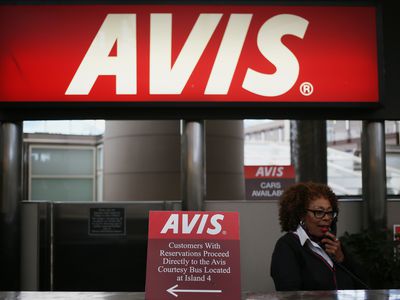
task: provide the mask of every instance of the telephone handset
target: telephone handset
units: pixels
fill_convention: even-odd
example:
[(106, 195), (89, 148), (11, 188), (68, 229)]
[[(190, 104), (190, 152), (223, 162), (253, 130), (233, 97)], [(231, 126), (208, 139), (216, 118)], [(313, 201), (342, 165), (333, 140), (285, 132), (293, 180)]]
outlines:
[(336, 236), (337, 232), (337, 217), (335, 217), (332, 221), (331, 226), (329, 231), (334, 235)]
[[(332, 221), (329, 231), (331, 233), (336, 236), (337, 232), (337, 217), (335, 217)], [(325, 250), (325, 245), (324, 243), (320, 243), (321, 248)], [(324, 238), (330, 238), (329, 236), (325, 236)]]

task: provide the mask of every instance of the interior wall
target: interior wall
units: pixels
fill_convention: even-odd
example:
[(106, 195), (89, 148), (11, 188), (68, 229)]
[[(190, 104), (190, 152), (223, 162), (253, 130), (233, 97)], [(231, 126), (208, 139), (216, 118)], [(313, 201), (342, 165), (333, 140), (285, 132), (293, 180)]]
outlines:
[[(108, 201), (177, 200), (181, 199), (181, 145), (180, 122), (176, 120), (156, 120), (142, 121), (106, 121), (106, 125), (104, 137), (104, 181), (103, 200)], [(206, 120), (205, 125), (206, 135), (205, 142), (206, 152), (205, 156), (206, 164), (206, 199), (211, 200), (217, 199), (228, 200), (244, 199), (244, 175), (243, 171), (244, 149), (243, 120)]]
[(180, 199), (180, 125), (179, 121), (165, 121), (107, 121), (104, 137), (104, 184), (103, 197), (104, 201), (166, 200), (173, 200)]

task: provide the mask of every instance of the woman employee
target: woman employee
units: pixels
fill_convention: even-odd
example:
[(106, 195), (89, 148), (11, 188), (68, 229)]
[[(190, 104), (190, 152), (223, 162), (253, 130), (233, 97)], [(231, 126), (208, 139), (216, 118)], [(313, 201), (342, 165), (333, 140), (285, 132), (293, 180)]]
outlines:
[(287, 232), (276, 243), (271, 262), (271, 274), (277, 291), (302, 290), (326, 290), (366, 288), (361, 285), (362, 281), (358, 277), (355, 265), (344, 251), (342, 245), (335, 235), (336, 220), (338, 212), (338, 204), (337, 197), (329, 187), (325, 185), (310, 182), (296, 184), (285, 191), (280, 200), (279, 206), (279, 217), (282, 230)]

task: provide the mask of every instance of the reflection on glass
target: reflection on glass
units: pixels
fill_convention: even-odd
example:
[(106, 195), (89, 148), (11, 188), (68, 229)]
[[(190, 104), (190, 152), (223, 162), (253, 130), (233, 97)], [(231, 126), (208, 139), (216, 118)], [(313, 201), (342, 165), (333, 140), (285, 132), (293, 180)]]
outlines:
[(397, 290), (391, 289), (393, 290), (388, 290), (388, 294), (389, 294), (388, 300), (400, 300), (400, 291), (398, 288)]
[(36, 147), (32, 148), (31, 159), (32, 164), (31, 167), (32, 169), (31, 174), (44, 176), (45, 175), (93, 175), (93, 148), (82, 149), (54, 148), (40, 148)]
[[(328, 183), (337, 195), (362, 195), (362, 187), (361, 146), (362, 125), (362, 121), (358, 120), (327, 120), (327, 135), (328, 149), (327, 153), (328, 175)], [(244, 147), (245, 165), (286, 165), (290, 164), (290, 120), (245, 120), (245, 145)], [(400, 121), (385, 121), (386, 156), (387, 178), (387, 191), (388, 195), (400, 195)]]
[(61, 201), (93, 201), (93, 179), (86, 179), (82, 178), (78, 179), (73, 179), (65, 178), (61, 179), (49, 178), (45, 178), (41, 179), (37, 178), (38, 179), (32, 179), (31, 194), (31, 200)]
[(355, 300), (359, 299), (361, 300), (368, 299), (367, 294), (368, 293), (364, 290), (338, 290), (337, 293), (337, 300)]

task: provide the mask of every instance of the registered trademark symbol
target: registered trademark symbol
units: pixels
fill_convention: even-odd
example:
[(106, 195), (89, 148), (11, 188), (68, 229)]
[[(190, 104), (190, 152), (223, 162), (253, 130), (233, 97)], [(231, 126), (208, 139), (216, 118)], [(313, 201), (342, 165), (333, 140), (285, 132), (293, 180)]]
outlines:
[(308, 82), (303, 82), (300, 86), (300, 90), (301, 94), (305, 96), (309, 96), (313, 93), (313, 89), (314, 89), (312, 84)]
[(221, 232), (223, 233), (221, 234), (226, 235), (227, 233), (227, 231), (225, 230)]

